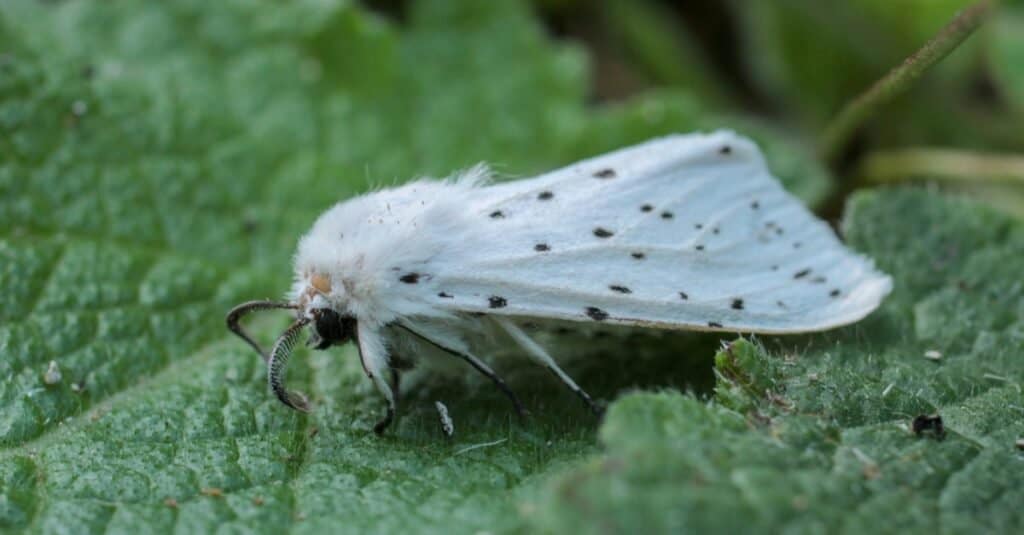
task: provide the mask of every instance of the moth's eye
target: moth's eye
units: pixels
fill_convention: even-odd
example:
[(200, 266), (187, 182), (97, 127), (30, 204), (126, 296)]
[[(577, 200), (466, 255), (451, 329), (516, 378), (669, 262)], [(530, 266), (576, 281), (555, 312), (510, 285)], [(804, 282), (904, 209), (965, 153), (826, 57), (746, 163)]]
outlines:
[(344, 317), (333, 310), (328, 308), (314, 310), (313, 314), (315, 318), (315, 331), (322, 341), (317, 347), (319, 349), (324, 349), (334, 344), (341, 344), (347, 342), (352, 335), (353, 327), (351, 318)]

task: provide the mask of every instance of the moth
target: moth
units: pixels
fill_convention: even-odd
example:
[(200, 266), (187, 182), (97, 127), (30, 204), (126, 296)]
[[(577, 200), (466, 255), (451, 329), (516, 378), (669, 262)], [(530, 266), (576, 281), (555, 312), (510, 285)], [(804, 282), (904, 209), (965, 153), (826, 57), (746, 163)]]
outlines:
[[(259, 352), (267, 363), (269, 386), (280, 401), (295, 410), (308, 411), (307, 397), (284, 386), (288, 358), (303, 330), (310, 328), (309, 345), (319, 350), (353, 341), (365, 372), (387, 403), (385, 414), (373, 429), (382, 433), (395, 418), (396, 382), (404, 361), (417, 355), (392, 355), (406, 341), (433, 347), (463, 360), (498, 386), (521, 415), (524, 407), (502, 378), (471, 348), (472, 333), (485, 324), (503, 334), (527, 356), (550, 371), (597, 414), (600, 407), (521, 326), (522, 322), (586, 322), (647, 328), (758, 333), (798, 333), (830, 329), (858, 321), (877, 308), (893, 284), (869, 259), (846, 248), (832, 230), (779, 185), (754, 142), (728, 131), (662, 137), (596, 157), (529, 179), (492, 184), (486, 167), (478, 166), (444, 180), (421, 179), (340, 202), (322, 214), (299, 242), (294, 259), (294, 281), (286, 301), (252, 301), (238, 305), (227, 314), (227, 327)], [(238, 323), (247, 312), (291, 308), (296, 316), (266, 354)]]

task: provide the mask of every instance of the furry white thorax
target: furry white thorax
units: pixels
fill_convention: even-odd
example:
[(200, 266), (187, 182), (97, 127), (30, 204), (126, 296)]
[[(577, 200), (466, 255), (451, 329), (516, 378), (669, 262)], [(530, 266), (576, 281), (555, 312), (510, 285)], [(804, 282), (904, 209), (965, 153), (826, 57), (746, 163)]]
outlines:
[[(350, 315), (369, 326), (381, 326), (401, 317), (417, 316), (443, 318), (451, 314), (418, 297), (423, 293), (404, 291), (409, 287), (397, 280), (399, 272), (430, 273), (430, 263), (447, 247), (458, 241), (460, 232), (472, 225), (465, 218), (465, 207), (490, 177), (489, 169), (482, 164), (445, 180), (420, 179), (392, 189), (385, 189), (340, 202), (321, 215), (308, 233), (301, 238), (294, 259), (294, 279), (289, 301), (302, 305), (305, 316), (314, 308), (329, 307), (344, 315)], [(322, 282), (313, 280), (315, 276), (325, 277), (329, 291)]]

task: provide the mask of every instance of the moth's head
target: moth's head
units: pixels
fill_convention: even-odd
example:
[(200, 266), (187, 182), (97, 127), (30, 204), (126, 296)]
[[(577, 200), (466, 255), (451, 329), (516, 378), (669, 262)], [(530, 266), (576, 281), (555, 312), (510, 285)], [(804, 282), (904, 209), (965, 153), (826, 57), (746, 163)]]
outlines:
[(348, 342), (354, 335), (356, 323), (354, 317), (339, 311), (334, 304), (336, 296), (331, 292), (335, 289), (330, 275), (314, 270), (305, 270), (297, 279), (292, 298), (295, 303), (297, 320), (311, 324), (312, 329), (306, 345), (320, 350)]

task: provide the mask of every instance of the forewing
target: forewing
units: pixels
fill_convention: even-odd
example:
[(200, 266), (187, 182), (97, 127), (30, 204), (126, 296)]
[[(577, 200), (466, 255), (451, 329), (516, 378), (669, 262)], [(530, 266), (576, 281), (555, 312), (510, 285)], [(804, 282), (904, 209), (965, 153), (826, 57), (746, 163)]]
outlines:
[(784, 333), (821, 330), (856, 321), (875, 309), (891, 288), (890, 278), (873, 268), (872, 261), (845, 248), (826, 224), (819, 220), (773, 178), (754, 143), (728, 132), (665, 137), (578, 163), (537, 178), (482, 188), (466, 210), (478, 224), (458, 236), (439, 261), (432, 286), (440, 291), (434, 298), (441, 307), (462, 311), (686, 329)]

